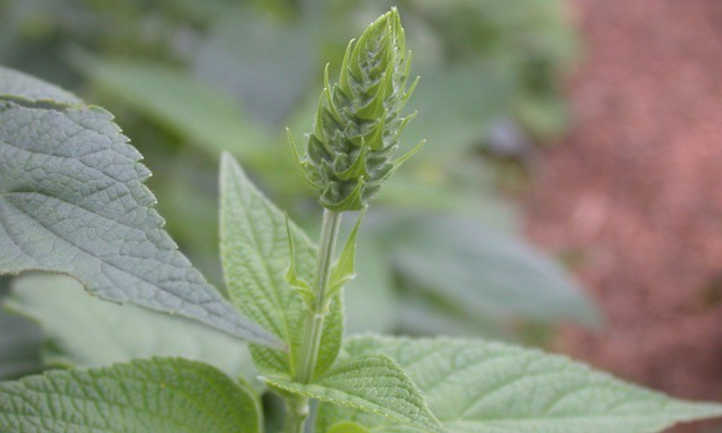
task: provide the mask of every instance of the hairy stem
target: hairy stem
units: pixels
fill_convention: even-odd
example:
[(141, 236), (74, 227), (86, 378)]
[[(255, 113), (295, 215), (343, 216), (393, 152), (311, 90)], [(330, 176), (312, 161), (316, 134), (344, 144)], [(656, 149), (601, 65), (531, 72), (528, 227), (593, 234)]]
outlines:
[[(342, 214), (331, 210), (324, 209), (316, 277), (314, 281), (315, 298), (305, 323), (304, 338), (300, 351), (300, 360), (295, 373), (295, 381), (306, 384), (312, 380), (318, 358), (325, 317), (327, 313), (327, 293), (329, 276)], [(293, 401), (289, 399), (287, 403), (286, 433), (298, 433), (303, 431), (303, 426), (308, 414), (308, 399), (299, 398)]]
[(309, 399), (301, 396), (289, 396), (286, 400), (286, 411), (284, 423), (285, 433), (304, 433), (305, 429), (305, 422), (309, 414)]

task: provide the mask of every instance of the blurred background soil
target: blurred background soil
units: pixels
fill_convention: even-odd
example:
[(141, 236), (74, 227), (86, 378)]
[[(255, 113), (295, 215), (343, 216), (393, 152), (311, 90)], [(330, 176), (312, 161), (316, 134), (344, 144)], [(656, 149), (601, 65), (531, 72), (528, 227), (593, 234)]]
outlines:
[(585, 47), (585, 57), (569, 82), (568, 92), (573, 117), (571, 130), (561, 142), (544, 150), (533, 166), (531, 192), (526, 207), (528, 234), (543, 247), (568, 257), (578, 276), (606, 313), (608, 323), (603, 331), (587, 331), (573, 326), (565, 327), (556, 342), (556, 348), (623, 377), (682, 397), (721, 400), (722, 396), (722, 0), (576, 0), (573, 5)]

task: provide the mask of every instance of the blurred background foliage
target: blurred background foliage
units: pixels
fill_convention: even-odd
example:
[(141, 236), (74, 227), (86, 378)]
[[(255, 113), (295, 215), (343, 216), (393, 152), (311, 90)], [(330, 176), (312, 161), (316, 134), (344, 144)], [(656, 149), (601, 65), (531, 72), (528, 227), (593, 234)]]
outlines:
[[(403, 135), (407, 146), (428, 138), (427, 147), (391, 179), (373, 205), (364, 226), (360, 250), (359, 276), (346, 290), (348, 332), (372, 331), (411, 334), (484, 335), (543, 344), (546, 327), (570, 319), (590, 326), (599, 323), (598, 312), (557, 261), (536, 251), (521, 237), (513, 202), (514, 188), (523, 187), (523, 169), (535, 146), (563, 133), (567, 115), (559, 83), (577, 55), (576, 37), (565, 17), (562, 0), (518, 0), (512, 4), (490, 0), (398, 0), (409, 44), (414, 53), (413, 71), (423, 78), (410, 105), (420, 111)], [(217, 249), (217, 160), (222, 149), (234, 153), (258, 183), (290, 215), (315, 234), (320, 209), (292, 161), (284, 131), (289, 126), (298, 143), (305, 143), (304, 133), (310, 131), (325, 62), (337, 69), (347, 41), (391, 5), (388, 1), (310, 0), (233, 1), (229, 0), (0, 0), (4, 27), (0, 34), (0, 62), (73, 90), (89, 102), (109, 108), (155, 174), (149, 182), (172, 235), (199, 268), (222, 290), (223, 285)], [(0, 376), (14, 376), (40, 368), (39, 344), (51, 338), (42, 355), (49, 363), (99, 364), (103, 359), (81, 362), (71, 338), (73, 326), (85, 328), (75, 308), (47, 308), (52, 303), (73, 303), (77, 299), (66, 281), (28, 276), (0, 282), (2, 297), (13, 287), (11, 309), (37, 318), (52, 312), (52, 317), (35, 325), (8, 313), (0, 313)], [(133, 329), (153, 319), (132, 310)], [(32, 286), (69, 294), (41, 296)], [(85, 308), (104, 308), (91, 299)]]

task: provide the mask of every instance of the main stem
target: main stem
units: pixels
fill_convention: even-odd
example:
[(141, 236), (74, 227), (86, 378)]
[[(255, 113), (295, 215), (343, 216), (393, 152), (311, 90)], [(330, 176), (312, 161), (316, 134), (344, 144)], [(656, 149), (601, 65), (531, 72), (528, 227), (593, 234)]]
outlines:
[[(317, 363), (326, 312), (326, 296), (331, 265), (332, 262), (342, 214), (325, 208), (323, 216), (316, 277), (314, 281), (315, 298), (305, 324), (303, 344), (300, 350), (300, 361), (295, 373), (295, 380), (300, 383), (309, 383), (313, 377)], [(287, 400), (287, 411), (294, 411), (286, 419), (287, 424), (286, 429), (287, 433), (298, 433), (303, 431), (303, 426), (308, 414), (308, 399), (299, 397), (293, 401)]]

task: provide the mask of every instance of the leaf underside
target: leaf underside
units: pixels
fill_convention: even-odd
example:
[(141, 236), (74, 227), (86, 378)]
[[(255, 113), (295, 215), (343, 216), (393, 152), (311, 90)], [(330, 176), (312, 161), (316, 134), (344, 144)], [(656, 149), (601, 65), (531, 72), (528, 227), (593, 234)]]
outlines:
[(251, 383), (257, 375), (245, 344), (237, 339), (196, 322), (178, 317), (169, 317), (131, 305), (119, 305), (99, 300), (85, 293), (81, 285), (71, 278), (57, 275), (39, 274), (27, 274), (13, 280), (11, 295), (2, 306), (32, 319), (41, 325), (52, 345), (44, 351), (43, 360), (49, 365), (87, 368), (105, 366), (134, 359), (155, 357), (181, 357), (210, 364), (222, 370), (231, 377), (241, 376)]
[(129, 302), (154, 310), (176, 314), (200, 321), (235, 336), (273, 347), (282, 347), (278, 339), (243, 317), (219, 294), (189, 262), (163, 228), (164, 221), (154, 208), (156, 199), (143, 183), (151, 174), (140, 162), (141, 156), (116, 125), (111, 114), (101, 108), (83, 105), (77, 99), (57, 88), (13, 71), (0, 68), (0, 274), (13, 274), (33, 270), (62, 273), (75, 277), (90, 291), (105, 299), (122, 303)]

